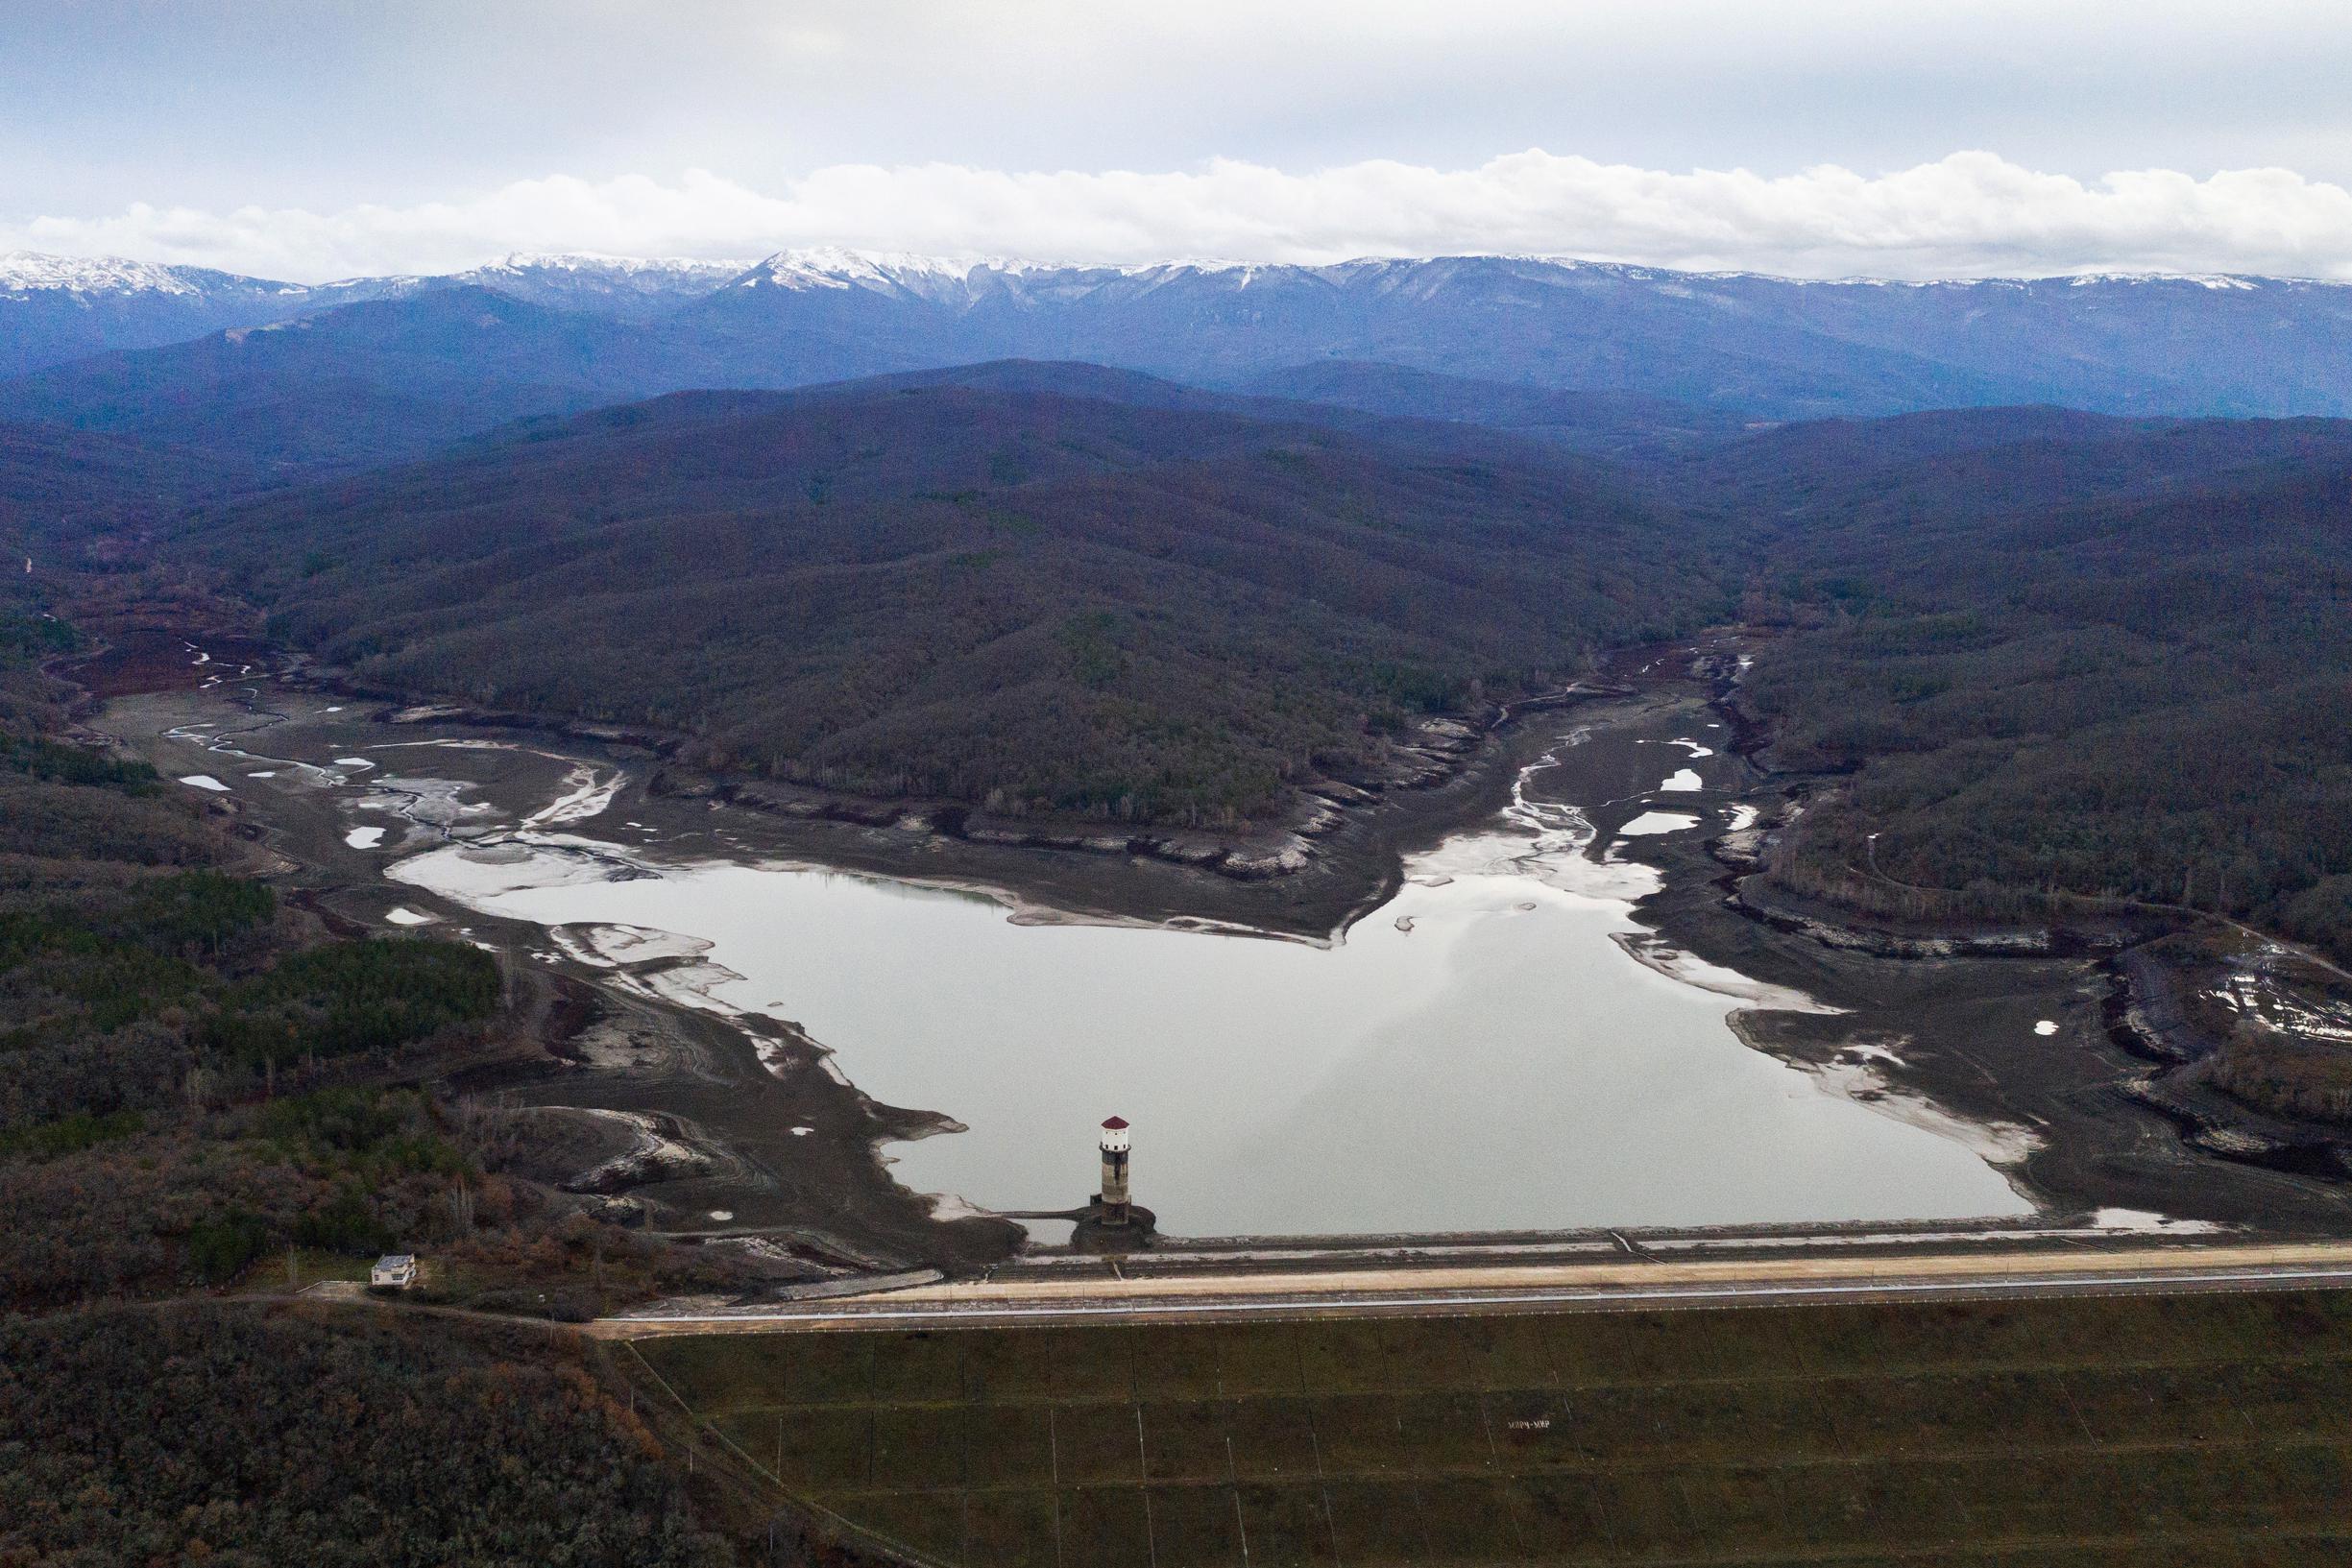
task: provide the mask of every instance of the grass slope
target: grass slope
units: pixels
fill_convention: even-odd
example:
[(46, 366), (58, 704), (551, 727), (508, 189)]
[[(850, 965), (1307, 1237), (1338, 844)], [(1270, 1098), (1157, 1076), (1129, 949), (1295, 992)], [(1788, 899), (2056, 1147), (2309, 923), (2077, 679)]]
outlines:
[(730, 1336), (647, 1340), (643, 1354), (746, 1456), (795, 1491), (934, 1562), (971, 1565), (1350, 1564), (1921, 1562), (1944, 1568), (2168, 1568), (2310, 1564), (2352, 1552), (2351, 1298), (2333, 1293), (1940, 1305), (1360, 1320), (1203, 1326)]

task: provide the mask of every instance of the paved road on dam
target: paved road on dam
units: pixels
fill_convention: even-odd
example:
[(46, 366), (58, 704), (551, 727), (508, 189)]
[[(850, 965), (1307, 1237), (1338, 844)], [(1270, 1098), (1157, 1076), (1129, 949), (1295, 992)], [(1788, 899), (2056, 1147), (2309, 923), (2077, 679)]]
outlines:
[(597, 1337), (622, 1339), (659, 1335), (1106, 1322), (1203, 1322), (1262, 1317), (1684, 1309), (1787, 1304), (2341, 1288), (2352, 1287), (2352, 1242), (2124, 1246), (2110, 1250), (2012, 1250), (1957, 1256), (1839, 1257), (1676, 1263), (1640, 1261), (1202, 1273), (1160, 1277), (1012, 1278), (923, 1285), (861, 1295), (742, 1307), (657, 1307), (586, 1325)]

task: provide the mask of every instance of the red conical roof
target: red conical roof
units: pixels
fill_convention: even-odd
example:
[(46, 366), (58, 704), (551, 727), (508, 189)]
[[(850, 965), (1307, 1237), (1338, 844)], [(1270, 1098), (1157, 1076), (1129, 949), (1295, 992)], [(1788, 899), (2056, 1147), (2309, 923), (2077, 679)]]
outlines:
[(1128, 1128), (1129, 1124), (1126, 1120), (1115, 1115), (1103, 1122), (1102, 1126), (1107, 1130), (1120, 1130)]

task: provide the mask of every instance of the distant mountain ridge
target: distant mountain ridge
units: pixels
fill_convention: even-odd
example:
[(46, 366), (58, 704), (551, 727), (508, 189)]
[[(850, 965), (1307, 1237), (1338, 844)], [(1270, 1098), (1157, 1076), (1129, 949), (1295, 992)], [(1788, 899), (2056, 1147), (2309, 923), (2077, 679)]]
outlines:
[[(754, 265), (524, 255), (447, 277), (363, 278), (311, 287), (143, 264), (14, 257), (0, 262), (0, 376), (107, 351), (154, 352), (142, 374), (168, 387), (180, 376), (171, 358), (209, 333), (275, 325), (363, 302), (420, 302), (453, 289), (487, 289), (546, 310), (642, 328), (617, 362), (588, 377), (619, 400), (694, 386), (777, 388), (1011, 358), (1099, 363), (1213, 388), (1300, 394), (1268, 381), (1288, 373), (1314, 381), (1330, 401), (1361, 407), (1411, 399), (1396, 372), (1559, 393), (1597, 394), (1762, 421), (1877, 416), (1949, 407), (2049, 404), (2132, 417), (2352, 415), (2352, 286), (2254, 277), (2119, 276), (1918, 283), (1821, 282), (1529, 257), (1464, 256), (1309, 266), (1201, 263), (1097, 267), (827, 250), (781, 253)], [(18, 385), (0, 391), (6, 414), (115, 429), (110, 406), (42, 390), (28, 406)], [(1484, 394), (1470, 401), (1510, 424), (1550, 417)], [(1350, 386), (1347, 365), (1388, 366), (1381, 387)], [(537, 413), (579, 406), (499, 396), (491, 400)], [(504, 357), (524, 387), (538, 380), (521, 350)], [(353, 380), (375, 387), (381, 368), (362, 360), (346, 368)], [(239, 389), (237, 402), (270, 401), (267, 390)], [(1558, 409), (1564, 430), (1591, 412)]]
[(228, 326), (255, 324), (317, 307), (306, 288), (198, 268), (155, 265), (111, 257), (88, 260), (25, 253), (0, 254), (0, 376), (119, 349), (152, 347), (188, 339)]
[(789, 254), (770, 259), (679, 311), (676, 323), (745, 347), (794, 342), (864, 354), (848, 374), (1010, 356), (1103, 362), (1208, 385), (1242, 386), (1277, 370), (1331, 359), (1380, 362), (1443, 374), (1557, 389), (1632, 394), (1780, 419), (1879, 415), (1938, 407), (2049, 403), (2119, 414), (2352, 414), (2352, 287), (2330, 283), (2235, 277), (2117, 277), (1932, 283), (1819, 282), (1504, 255), (1350, 261), (1321, 267), (1176, 263), (1139, 267), (1061, 267), (856, 255), (833, 265)]
[(491, 286), (523, 301), (629, 320), (647, 319), (741, 275), (747, 263), (519, 253), (455, 274), (358, 277), (313, 285), (283, 282), (206, 269), (114, 258), (79, 258), (15, 252), (0, 255), (0, 376), (14, 375), (103, 352), (164, 347), (221, 330), (273, 325), (355, 302), (400, 298), (447, 287)]
[(644, 326), (583, 312), (548, 308), (476, 284), (422, 290), (412, 298), (368, 300), (289, 321), (230, 328), (182, 345), (96, 355), (0, 385), (1, 416), (206, 449), (222, 457), (266, 466), (363, 468), (424, 453), (514, 420), (554, 412), (570, 412), (720, 378), (717, 371), (659, 338)]

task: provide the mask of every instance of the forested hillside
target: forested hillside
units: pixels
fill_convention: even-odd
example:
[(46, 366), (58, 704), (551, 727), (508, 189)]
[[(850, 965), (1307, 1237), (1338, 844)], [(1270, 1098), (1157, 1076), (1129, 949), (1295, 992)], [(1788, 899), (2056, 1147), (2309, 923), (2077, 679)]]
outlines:
[(378, 1070), (405, 1048), (479, 1025), (496, 1011), (501, 990), (496, 964), (476, 949), (431, 941), (326, 943), (283, 909), (271, 887), (236, 874), (234, 846), (144, 764), (114, 760), (62, 736), (58, 693), (34, 666), (73, 650), (71, 627), (29, 613), (13, 595), (0, 599), (0, 1204), (41, 1221), (0, 1229), (0, 1312), (231, 1280), (260, 1254), (294, 1243), (357, 1254), (428, 1233), (455, 1234), (449, 1194), (473, 1173), (473, 1162), (424, 1097), (388, 1085)]
[(34, 557), (36, 568), (103, 567), (122, 558), (133, 540), (155, 535), (192, 505), (263, 488), (266, 478), (250, 466), (205, 451), (36, 424), (0, 422), (0, 564), (17, 565), (7, 556)]
[(437, 1320), (404, 1326), (340, 1312), (330, 1317), (189, 1302), (0, 1323), (0, 1563), (77, 1565), (166, 1562), (367, 1566), (499, 1562), (637, 1568), (711, 1568), (738, 1560), (722, 1540), (696, 1529), (653, 1435), (586, 1354), (527, 1331), (499, 1332)]
[(716, 1267), (589, 1223), (531, 1182), (505, 1173), (515, 1131), (500, 1120), (463, 1116), (430, 1086), (454, 1063), (505, 1048), (504, 986), (497, 960), (471, 944), (414, 937), (341, 940), (255, 875), (258, 858), (182, 786), (73, 736), (62, 686), (39, 668), (84, 652), (73, 625), (36, 610), (35, 578), (0, 576), (0, 1209), (29, 1220), (0, 1227), (0, 1315), (241, 1284), (263, 1260), (279, 1281), (294, 1250), (305, 1276), (404, 1246), (434, 1243), (465, 1273), (469, 1299), (578, 1317), (621, 1297)]
[[(430, 1331), (208, 1299), (358, 1274), (380, 1251), (428, 1247), (436, 1271), (424, 1290), (479, 1308), (579, 1318), (624, 1299), (730, 1277), (725, 1260), (677, 1257), (663, 1242), (600, 1224), (512, 1169), (528, 1132), (511, 1117), (457, 1104), (440, 1081), (452, 1066), (513, 1049), (514, 1024), (498, 961), (473, 945), (412, 937), (350, 940), (260, 877), (273, 869), (193, 792), (79, 736), (70, 717), (71, 688), (50, 675), (98, 651), (59, 611), (134, 597), (145, 574), (80, 572), (43, 561), (36, 573), (0, 573), (0, 1205), (12, 1218), (0, 1231), (0, 1563), (171, 1561), (715, 1563), (736, 1560), (725, 1543), (694, 1527), (665, 1451), (596, 1365), (546, 1340), (436, 1319)], [(113, 511), (150, 471), (161, 505), (177, 467), (117, 444), (94, 443), (80, 469), (33, 444), (1, 476), (37, 474), (73, 516), (143, 531), (154, 514)], [(183, 495), (213, 493), (200, 472)]]
[(1589, 464), (1460, 429), (1394, 441), (1209, 410), (1151, 408), (1045, 391), (914, 382), (788, 395), (694, 395), (585, 416), (433, 463), (208, 513), (185, 539), (270, 609), (272, 628), (388, 687), (686, 733), (697, 761), (851, 791), (945, 796), (1007, 811), (1076, 810), (1131, 820), (1230, 822), (1278, 808), (1289, 779), (1366, 766), (1386, 735), (1422, 714), (1471, 712), (1573, 675), (1596, 647), (1669, 635), (1730, 612), (1735, 578), (1672, 517)]
[(1576, 390), (1478, 379), (1380, 363), (1320, 361), (1282, 369), (1250, 380), (1246, 389), (1258, 395), (1405, 419), (1446, 421), (1499, 429), (1573, 450), (1637, 461), (1669, 457), (1713, 446), (1743, 434), (1753, 422), (1735, 412), (1636, 393)]
[(1948, 891), (1923, 909), (2031, 909), (2049, 891), (2178, 903), (2243, 917), (2352, 955), (2352, 427), (2322, 422), (2124, 426), (2054, 413), (2018, 416), (1994, 430), (1991, 414), (1786, 433), (1717, 461), (1716, 477), (1736, 473), (1736, 504), (1773, 515), (1778, 527), (1760, 597), (1794, 618), (1755, 667), (1748, 699), (1773, 726), (1776, 758), (1793, 765), (1856, 770), (1848, 808), (1809, 816), (1783, 876), (1863, 904), (1906, 907), (1902, 884)]
[[(1346, 408), (1200, 391), (1100, 367), (1012, 362), (776, 394), (702, 393), (521, 424), (430, 463), (225, 502), (252, 474), (186, 451), (16, 429), (0, 448), (19, 530), (43, 550), (77, 497), (89, 537), (158, 531), (195, 505), (167, 548), (266, 606), (273, 629), (389, 688), (677, 733), (693, 763), (845, 791), (1181, 824), (1230, 824), (1278, 810), (1297, 780), (1374, 776), (1386, 738), (1420, 715), (1471, 712), (1574, 674), (1592, 651), (1745, 614), (1787, 627), (1754, 673), (1751, 697), (1789, 764), (1858, 771), (1848, 811), (1815, 815), (1784, 875), (1862, 901), (1925, 887), (1986, 910), (2057, 891), (2194, 903), (2342, 947), (2349, 905), (2341, 774), (2348, 427), (2337, 422), (2146, 421), (2049, 409), (1986, 409), (1738, 431), (1642, 398), (1578, 399), (1366, 366), (1297, 371), (1265, 390), (1341, 398)], [(1559, 442), (1611, 446), (1616, 467), (1560, 451)]]
[[(1746, 614), (1788, 627), (1756, 670), (1750, 696), (1790, 765), (1859, 771), (1848, 811), (1816, 814), (1783, 874), (1867, 902), (1910, 883), (1987, 911), (2057, 891), (2195, 903), (2341, 946), (2346, 916), (2344, 804), (2345, 490), (2352, 428), (2334, 422), (2130, 421), (2052, 409), (1982, 410), (1695, 436), (1688, 422), (1619, 469), (1474, 428), (1204, 394), (1093, 367), (1013, 364), (778, 394), (694, 394), (525, 426), (443, 461), (207, 511), (184, 541), (269, 608), (274, 628), (389, 688), (680, 733), (693, 762), (846, 791), (1182, 824), (1228, 824), (1274, 811), (1303, 777), (1368, 775), (1387, 736), (1424, 713), (1464, 713), (1572, 675), (1590, 652)], [(1438, 383), (1425, 412), (1538, 422), (1568, 408)], [(1405, 406), (1387, 374), (1341, 377), (1375, 405)]]

